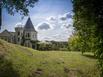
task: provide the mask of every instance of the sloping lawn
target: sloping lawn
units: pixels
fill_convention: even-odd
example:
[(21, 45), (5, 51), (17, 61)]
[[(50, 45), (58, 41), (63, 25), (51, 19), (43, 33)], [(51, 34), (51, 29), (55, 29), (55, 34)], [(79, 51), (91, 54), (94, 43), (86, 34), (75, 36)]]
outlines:
[(30, 48), (23, 47), (21, 46), (8, 43), (2, 40), (0, 40), (0, 77), (99, 77), (99, 75), (98, 71), (96, 67), (96, 59), (86, 56), (82, 56), (81, 53), (77, 52), (72, 52), (52, 51), (37, 51)]

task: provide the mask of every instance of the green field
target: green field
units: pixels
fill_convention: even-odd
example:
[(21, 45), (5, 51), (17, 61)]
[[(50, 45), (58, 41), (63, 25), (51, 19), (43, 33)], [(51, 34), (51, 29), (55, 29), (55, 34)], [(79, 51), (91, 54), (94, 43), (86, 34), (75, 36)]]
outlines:
[(81, 53), (77, 52), (73, 52), (57, 51), (38, 51), (28, 48), (17, 45), (11, 44), (4, 41), (0, 40), (0, 77), (99, 77), (99, 75), (98, 71), (96, 67), (96, 59), (92, 57), (88, 56), (88, 55), (93, 55), (91, 54), (89, 52), (87, 56), (82, 56)]

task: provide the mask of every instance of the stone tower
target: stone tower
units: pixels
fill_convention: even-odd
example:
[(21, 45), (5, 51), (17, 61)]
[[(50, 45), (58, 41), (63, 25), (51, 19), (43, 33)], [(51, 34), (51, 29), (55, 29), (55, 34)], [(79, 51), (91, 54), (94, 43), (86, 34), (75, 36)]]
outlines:
[(23, 38), (23, 30), (24, 30), (22, 26), (23, 25), (18, 25), (15, 29), (16, 33), (15, 31), (15, 40), (17, 44), (21, 45), (23, 41), (22, 38), (23, 40), (22, 36)]
[(36, 30), (35, 30), (30, 18), (31, 17), (29, 17), (24, 27), (24, 37), (25, 41), (24, 42), (24, 46), (31, 47), (32, 47), (33, 43), (32, 45), (32, 42), (37, 41), (37, 34)]

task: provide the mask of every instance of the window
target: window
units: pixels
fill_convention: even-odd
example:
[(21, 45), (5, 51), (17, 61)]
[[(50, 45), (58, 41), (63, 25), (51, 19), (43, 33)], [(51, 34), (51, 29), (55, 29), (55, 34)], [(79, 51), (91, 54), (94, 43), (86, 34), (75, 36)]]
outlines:
[(35, 38), (34, 34), (33, 36), (32, 34), (32, 38)]
[(18, 38), (18, 42), (20, 39), (21, 38)]
[(26, 33), (26, 37), (30, 38), (28, 37), (30, 37), (30, 33)]
[(18, 35), (20, 35), (20, 32), (18, 32)]
[(28, 32), (28, 37), (30, 37), (30, 34)]

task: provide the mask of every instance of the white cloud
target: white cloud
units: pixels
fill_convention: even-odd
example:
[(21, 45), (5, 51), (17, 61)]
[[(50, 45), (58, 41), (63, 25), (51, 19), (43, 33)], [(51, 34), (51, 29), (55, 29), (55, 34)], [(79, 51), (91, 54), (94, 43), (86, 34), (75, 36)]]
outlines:
[(73, 17), (73, 13), (71, 12), (67, 12), (69, 13), (65, 13), (65, 15), (68, 19)]
[(40, 41), (41, 40), (47, 40), (52, 41), (50, 40), (61, 41), (67, 41), (70, 36), (70, 34), (71, 36), (74, 29), (73, 26), (73, 22), (71, 13), (67, 12), (69, 13), (66, 13), (62, 15), (61, 16), (62, 17), (66, 18), (63, 20), (62, 18), (62, 21), (59, 14), (59, 16), (51, 16), (47, 18), (41, 23), (37, 25), (38, 34), (40, 34), (38, 36)]
[(57, 18), (53, 16), (49, 16), (51, 17), (47, 18), (48, 21), (55, 21), (56, 19)]
[(73, 27), (73, 20), (71, 19), (67, 20), (69, 21), (61, 22), (61, 25), (62, 23), (61, 28), (65, 28), (70, 29), (68, 28)]
[(65, 13), (64, 15), (59, 15), (59, 19), (63, 21), (67, 20), (68, 19), (72, 19), (73, 15), (73, 13), (71, 12), (67, 12), (69, 13)]
[(37, 25), (37, 30), (48, 30), (53, 29), (52, 25), (50, 23), (46, 22), (43, 22)]

